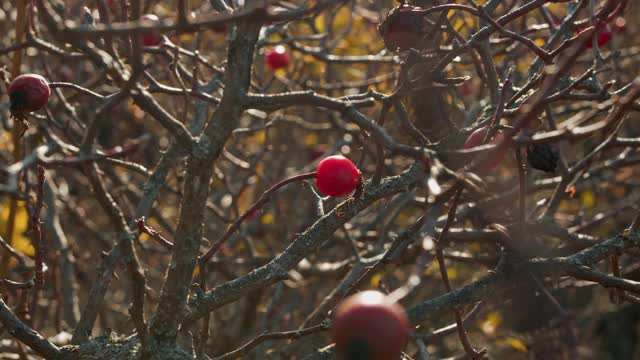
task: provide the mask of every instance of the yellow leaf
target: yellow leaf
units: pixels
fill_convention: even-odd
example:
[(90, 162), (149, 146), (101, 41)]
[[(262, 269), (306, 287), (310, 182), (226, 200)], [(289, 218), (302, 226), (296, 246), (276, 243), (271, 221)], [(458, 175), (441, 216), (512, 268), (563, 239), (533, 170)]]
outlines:
[[(17, 201), (17, 209), (15, 217), (15, 224), (12, 236), (12, 245), (15, 250), (27, 256), (34, 256), (35, 250), (31, 243), (30, 239), (26, 234), (29, 224), (29, 216), (26, 207), (26, 203), (23, 201)], [(0, 232), (4, 237), (6, 234), (7, 222), (9, 215), (9, 199), (5, 199), (2, 205), (2, 209), (0, 215)]]
[(558, 16), (564, 16), (566, 13), (566, 5), (561, 3), (550, 3), (548, 4), (547, 5), (547, 9), (555, 15)]
[(127, 110), (137, 119), (141, 119), (144, 117), (145, 113), (144, 111), (135, 104), (134, 104), (133, 100), (129, 100), (127, 104)]
[(266, 135), (264, 131), (258, 131), (253, 135), (247, 138), (246, 140), (248, 144), (262, 144), (264, 143), (266, 139)]
[(343, 30), (351, 21), (352, 12), (350, 7), (342, 7), (335, 16), (332, 26), (334, 32), (339, 32)]
[(523, 73), (527, 73), (530, 67), (530, 63), (528, 63), (524, 61), (518, 61), (517, 64), (517, 68), (518, 72)]
[(239, 212), (239, 214), (244, 214), (249, 208), (253, 204), (255, 191), (255, 187), (250, 187), (243, 191), (239, 194), (237, 201), (237, 204)]
[(581, 195), (581, 200), (583, 205), (585, 209), (590, 209), (594, 207), (596, 202), (596, 197), (593, 191), (584, 191)]
[(264, 174), (264, 164), (265, 163), (261, 162), (257, 164), (256, 169), (256, 174), (259, 176), (263, 176)]
[(180, 42), (191, 42), (193, 39), (194, 38), (193, 35), (189, 34), (183, 34), (179, 36)]
[(569, 214), (573, 214), (580, 210), (579, 209), (577, 205), (572, 201), (562, 200), (559, 205), (559, 211), (565, 213)]
[(478, 326), (484, 333), (489, 335), (494, 334), (500, 325), (502, 324), (503, 320), (501, 313), (497, 311), (489, 312), (486, 317), (478, 321)]
[(309, 134), (304, 137), (304, 144), (307, 146), (312, 146), (317, 144), (318, 142), (318, 136), (315, 134)]
[(376, 288), (378, 287), (380, 282), (382, 278), (382, 274), (381, 273), (377, 273), (373, 275), (370, 281), (370, 286)]
[[(268, 254), (269, 254), (270, 249), (265, 246), (264, 242), (257, 242), (256, 241), (255, 246), (256, 255), (261, 256), (265, 256)], [(241, 247), (243, 251), (245, 249), (244, 244), (241, 244)], [(240, 251), (241, 250), (238, 250), (238, 254)]]
[(468, 243), (467, 249), (473, 251), (480, 251), (482, 248), (481, 244), (478, 242), (473, 242), (469, 244)]
[(25, 255), (30, 256), (34, 256), (35, 254), (35, 250), (31, 242), (27, 237), (23, 236), (18, 236), (13, 238), (13, 246), (15, 250)]
[(519, 339), (510, 337), (511, 338), (500, 339), (496, 341), (496, 345), (503, 346), (509, 346), (513, 348), (522, 352), (528, 352), (528, 348), (524, 342)]
[(316, 58), (311, 55), (303, 55), (300, 61), (304, 64), (306, 70), (308, 70), (312, 75), (319, 76), (325, 74), (325, 63), (317, 60)]
[(457, 278), (458, 274), (458, 271), (454, 268), (447, 268), (447, 274), (449, 278), (450, 279), (452, 280)]
[(0, 150), (4, 150), (5, 149), (10, 152), (13, 151), (13, 144), (10, 137), (9, 132), (2, 132), (0, 135)]
[(315, 18), (314, 24), (318, 31), (320, 32), (324, 32), (325, 30), (325, 17), (323, 13)]
[(262, 224), (269, 225), (267, 224), (272, 224), (274, 220), (274, 216), (272, 214), (268, 213), (267, 213), (263, 215), (261, 219)]
[(445, 96), (445, 101), (449, 104), (453, 104), (454, 100), (453, 96), (451, 94), (447, 93)]
[(267, 38), (268, 41), (271, 42), (277, 42), (282, 40), (282, 37), (277, 33), (271, 33)]
[(412, 218), (410, 215), (405, 212), (401, 212), (396, 218), (394, 222), (396, 224), (400, 226), (408, 226)]

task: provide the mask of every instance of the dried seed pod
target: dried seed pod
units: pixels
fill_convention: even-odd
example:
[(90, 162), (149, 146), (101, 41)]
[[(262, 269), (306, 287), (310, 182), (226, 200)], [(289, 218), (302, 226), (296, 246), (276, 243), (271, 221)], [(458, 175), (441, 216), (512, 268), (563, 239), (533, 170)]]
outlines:
[(551, 173), (555, 171), (557, 167), (559, 159), (559, 154), (557, 149), (553, 146), (549, 144), (534, 144), (527, 147), (527, 159), (529, 163), (533, 168), (546, 172)]

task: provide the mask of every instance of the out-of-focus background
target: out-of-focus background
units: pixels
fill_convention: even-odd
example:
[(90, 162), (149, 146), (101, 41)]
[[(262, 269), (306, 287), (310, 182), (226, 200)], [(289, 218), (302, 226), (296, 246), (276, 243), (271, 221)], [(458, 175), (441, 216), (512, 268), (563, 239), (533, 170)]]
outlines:
[[(433, 82), (424, 74), (486, 24), (466, 11), (449, 11), (445, 22), (450, 28), (425, 41), (421, 61), (404, 74), (400, 64), (408, 55), (387, 50), (377, 27), (397, 1), (340, 1), (321, 12), (263, 26), (254, 57), (251, 92), (267, 94), (304, 90), (343, 100), (360, 99), (370, 90), (371, 106), (358, 108), (364, 116), (378, 122), (383, 106), (379, 96), (390, 95), (401, 81), (411, 81), (411, 89), (400, 96), (406, 115), (393, 107), (382, 126), (396, 142), (417, 147), (416, 132), (430, 141), (444, 165), (459, 169), (463, 164), (451, 153), (462, 148), (468, 134), (495, 113), (486, 76), (489, 67), (502, 82), (512, 68), (510, 96), (531, 85), (505, 106), (501, 124), (514, 125), (520, 102), (541, 85), (529, 76), (541, 63), (529, 47), (495, 32), (487, 43), (459, 56), (442, 71), (447, 78), (466, 78), (446, 85)], [(473, 303), (460, 307), (464, 314), (471, 313), (464, 325), (474, 346), (487, 348), (490, 359), (640, 359), (637, 334), (640, 309), (638, 301), (612, 302), (612, 292), (596, 283), (560, 274), (539, 276), (542, 286), (515, 267), (505, 285), (490, 293), (473, 312)], [(245, 109), (215, 165), (205, 217), (203, 252), (271, 185), (290, 176), (312, 170), (321, 158), (339, 153), (357, 162), (365, 180), (377, 172), (376, 151), (372, 137), (339, 112), (302, 104), (273, 111)], [(213, 357), (232, 351), (263, 332), (293, 330), (331, 317), (313, 312), (362, 260), (380, 256), (392, 240), (417, 221), (431, 205), (428, 187), (423, 184), (373, 203), (329, 236), (279, 283), (262, 287), (211, 313), (210, 333), (203, 353)], [(524, 256), (548, 258), (567, 256), (622, 233), (639, 212), (640, 107), (637, 102), (617, 131), (618, 141), (590, 158), (589, 164), (570, 176), (550, 223), (535, 223), (566, 172), (563, 162), (572, 168), (607, 139), (605, 132), (551, 142), (561, 151), (561, 162), (554, 173), (528, 168), (526, 217), (533, 223), (528, 236), (512, 238)], [(100, 265), (118, 236), (81, 165), (48, 167), (41, 230), (46, 241), (45, 284), (32, 307), (33, 289), (0, 288), (0, 295), (14, 312), (55, 344), (67, 345), (101, 269)], [(117, 103), (103, 120), (91, 125), (89, 118), (106, 100), (64, 85), (54, 88), (46, 109), (28, 116), (29, 128), (18, 143), (12, 140), (7, 88), (0, 84), (0, 185), (11, 179), (6, 170), (45, 143), (60, 146), (54, 157), (73, 156), (90, 126), (94, 127), (96, 148), (106, 151), (136, 143), (135, 151), (112, 161), (99, 161), (101, 179), (127, 219), (133, 221), (148, 178), (174, 139), (170, 132), (129, 98)], [(178, 34), (168, 31), (163, 45), (143, 48), (144, 75), (140, 80), (159, 105), (186, 126), (209, 120), (223, 94), (228, 44), (234, 34), (231, 22), (222, 31), (209, 28)], [(558, 85), (559, 91), (593, 67), (593, 74), (555, 101), (549, 103), (528, 130), (543, 132), (583, 119), (582, 126), (604, 119), (610, 107), (590, 119), (587, 112), (624, 96), (627, 87), (640, 73), (640, 10), (633, 0), (608, 26), (612, 38), (598, 49), (585, 49)], [(479, 174), (484, 191), (464, 193), (448, 240), (444, 242), (448, 275), (455, 290), (471, 283), (494, 268), (498, 259), (494, 222), (511, 229), (518, 225), (518, 163), (512, 150), (490, 173)], [(318, 197), (312, 181), (288, 185), (260, 210), (252, 214), (209, 263), (207, 279), (210, 288), (242, 276), (278, 257), (293, 239), (319, 220)], [(52, 82), (76, 84), (101, 95), (115, 94), (121, 86), (78, 47), (55, 37), (29, 6), (33, 38), (16, 42), (17, 1), (0, 1), (0, 63), (9, 79), (17, 47), (22, 54), (20, 73), (38, 73)], [(361, 288), (376, 288), (389, 293), (407, 283), (411, 275), (418, 275), (422, 282), (400, 301), (407, 308), (446, 293), (433, 254), (433, 239), (440, 232), (450, 203), (441, 205), (437, 226), (411, 245), (393, 265), (368, 276)], [(37, 182), (35, 166), (21, 174), (18, 193), (0, 192), (0, 235), (24, 258), (24, 264), (4, 251), (0, 263), (0, 278), (27, 282), (33, 275), (35, 253), (29, 219)], [(91, 334), (131, 334), (136, 329), (128, 309), (132, 300), (126, 267), (118, 264)], [(183, 193), (185, 161), (173, 162), (145, 224), (173, 242)], [(155, 310), (172, 252), (144, 232), (134, 244), (146, 278), (146, 312), (149, 317)], [(508, 24), (507, 29), (531, 39), (536, 46), (545, 47), (555, 21), (561, 22), (579, 1), (549, 2)], [(460, 358), (464, 353), (456, 332), (433, 332), (453, 323), (453, 312), (444, 311), (414, 330), (433, 359)], [(325, 331), (295, 340), (267, 340), (242, 356), (246, 358), (299, 358), (331, 343)], [(47, 1), (70, 26), (103, 23), (96, 1)], [(0, 359), (38, 358), (0, 326)], [(123, 36), (101, 37), (88, 46), (104, 50), (110, 40), (125, 66), (131, 66), (129, 40)], [(623, 278), (640, 282), (640, 265), (637, 248), (619, 257)], [(176, 1), (142, 1), (143, 11), (165, 19), (176, 19)], [(285, 68), (274, 70), (265, 64), (264, 54), (277, 45), (284, 45), (292, 58)], [(385, 177), (403, 173), (414, 159), (388, 154), (380, 168)], [(589, 4), (600, 6), (606, 1), (581, 1), (586, 3), (563, 38), (572, 38), (589, 22)], [(188, 1), (191, 21), (214, 16), (213, 1)], [(494, 20), (528, 2), (521, 0), (495, 1)], [(187, 348), (200, 331), (201, 323), (185, 324), (178, 341)], [(112, 23), (125, 21), (120, 0), (106, 9)], [(305, 1), (282, 1), (280, 11), (310, 4)], [(327, 212), (346, 199), (325, 199), (321, 204)], [(205, 96), (184, 95), (197, 81)], [(417, 345), (412, 339), (405, 352), (420, 359)], [(608, 258), (594, 268), (610, 273)], [(425, 8), (446, 2), (414, 1)], [(438, 21), (439, 12), (427, 15), (430, 25)], [(552, 74), (557, 63), (544, 66), (544, 71)], [(451, 178), (440, 181), (446, 190)], [(455, 1), (472, 7), (473, 1)]]

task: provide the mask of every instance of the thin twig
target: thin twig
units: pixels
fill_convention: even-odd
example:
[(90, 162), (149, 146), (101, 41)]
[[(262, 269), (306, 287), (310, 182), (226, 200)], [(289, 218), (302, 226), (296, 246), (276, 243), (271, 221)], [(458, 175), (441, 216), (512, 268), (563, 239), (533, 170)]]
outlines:
[[(455, 219), (457, 207), (463, 188), (463, 184), (459, 183), (455, 185), (455, 192), (451, 202), (451, 206), (448, 213), (447, 220), (439, 237), (434, 241), (436, 257), (439, 265), (439, 270), (447, 292), (451, 292), (452, 288), (447, 271), (442, 247), (448, 231)], [(457, 329), (460, 340), (467, 355), (473, 359), (481, 359), (486, 351), (483, 349), (478, 351), (474, 349), (470, 343), (464, 324), (461, 313), (458, 309), (453, 312), (455, 313)]]

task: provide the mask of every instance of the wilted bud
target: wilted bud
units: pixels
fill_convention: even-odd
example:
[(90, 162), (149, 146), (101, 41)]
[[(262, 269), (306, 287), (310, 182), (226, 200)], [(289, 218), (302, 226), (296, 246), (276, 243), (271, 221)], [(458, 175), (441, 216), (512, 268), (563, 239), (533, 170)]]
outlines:
[(533, 168), (546, 172), (551, 173), (555, 171), (557, 167), (559, 159), (559, 154), (557, 149), (552, 145), (542, 143), (544, 144), (534, 144), (527, 147), (527, 159), (529, 163)]

